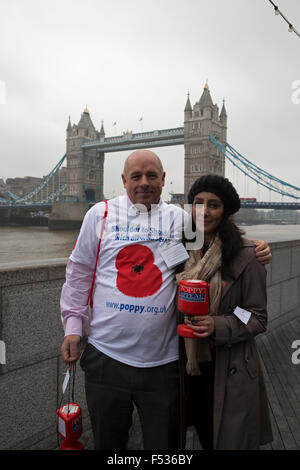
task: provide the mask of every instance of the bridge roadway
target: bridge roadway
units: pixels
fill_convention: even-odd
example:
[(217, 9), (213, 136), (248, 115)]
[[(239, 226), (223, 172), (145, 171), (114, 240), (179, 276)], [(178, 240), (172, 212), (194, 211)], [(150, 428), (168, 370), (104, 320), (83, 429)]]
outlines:
[[(300, 202), (264, 202), (260, 201), (255, 202), (241, 201), (241, 208), (252, 209), (273, 209), (296, 210), (300, 210)], [(46, 202), (24, 203), (15, 203), (11, 202), (7, 203), (0, 203), (0, 209), (16, 208), (23, 209), (30, 209), (51, 210), (52, 206), (52, 203)], [(95, 202), (87, 201), (91, 207)]]
[[(157, 130), (138, 133), (132, 133), (132, 131), (128, 131), (122, 135), (107, 138), (103, 137), (97, 140), (89, 141), (84, 142), (81, 146), (82, 149), (96, 149), (100, 152), (111, 152), (130, 151), (138, 149), (158, 147), (184, 144), (184, 127), (176, 127), (167, 129)], [(0, 197), (0, 209), (9, 207), (26, 208), (37, 208), (50, 210), (52, 206), (52, 201), (41, 200), (37, 202), (36, 192), (32, 192), (35, 196), (35, 202), (29, 202), (30, 192), (17, 203), (16, 196), (8, 192), (13, 200), (7, 201), (2, 197)], [(300, 210), (300, 202), (268, 202), (248, 201), (245, 200), (241, 201), (241, 208), (263, 209), (285, 209)], [(66, 158), (65, 154), (49, 175), (36, 187), (37, 195), (45, 187), (46, 181), (50, 181), (52, 177), (58, 170)], [(210, 139), (216, 144), (219, 149), (221, 144), (210, 134)], [(61, 185), (58, 193), (62, 193), (66, 185)], [(56, 192), (53, 192), (49, 195), (53, 197)], [(92, 205), (92, 201), (87, 201)]]
[(300, 202), (265, 202), (259, 201), (253, 202), (245, 201), (241, 201), (241, 206), (242, 208), (265, 209), (279, 209), (300, 210)]
[[(296, 365), (292, 363), (291, 357), (295, 350), (291, 348), (293, 341), (298, 338), (300, 341), (300, 319), (295, 319), (271, 331), (257, 337), (257, 344), (262, 363), (263, 370), (267, 388), (274, 439), (272, 443), (262, 446), (260, 450), (300, 450), (300, 364)], [(135, 410), (133, 425), (131, 429), (129, 441), (129, 450), (142, 450), (142, 434), (138, 416)], [(188, 428), (186, 450), (200, 450), (202, 449), (193, 427)], [(92, 437), (90, 433), (84, 445), (84, 449), (93, 449)]]

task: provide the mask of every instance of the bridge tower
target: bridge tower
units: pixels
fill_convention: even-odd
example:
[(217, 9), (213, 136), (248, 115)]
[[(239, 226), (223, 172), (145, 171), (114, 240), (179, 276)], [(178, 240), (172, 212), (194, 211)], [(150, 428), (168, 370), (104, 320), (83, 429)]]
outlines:
[(100, 152), (95, 149), (85, 149), (81, 148), (82, 144), (92, 140), (104, 140), (105, 134), (102, 121), (101, 129), (99, 133), (95, 128), (87, 108), (85, 108), (77, 125), (75, 124), (71, 125), (70, 119), (66, 130), (67, 136), (66, 140), (67, 146), (66, 150), (67, 156), (67, 188), (64, 194), (64, 198), (69, 201), (84, 202), (97, 202), (103, 200), (103, 179), (104, 153)]
[(67, 157), (66, 180), (67, 186), (65, 191), (59, 201), (53, 203), (51, 212), (48, 222), (48, 228), (53, 230), (68, 229), (76, 229), (80, 228), (84, 215), (88, 211), (91, 202), (97, 202), (104, 199), (103, 190), (104, 153), (94, 148), (82, 148), (82, 144), (94, 140), (104, 140), (105, 136), (103, 122), (99, 133), (95, 128), (87, 108), (85, 108), (77, 125), (71, 124), (70, 119), (66, 130), (66, 151)]
[(218, 105), (213, 103), (207, 82), (206, 83), (201, 98), (192, 108), (189, 95), (188, 96), (184, 112), (184, 148), (185, 154), (184, 177), (184, 194), (186, 196), (191, 186), (196, 179), (201, 176), (208, 173), (218, 174), (224, 176), (225, 170), (225, 158), (215, 145), (210, 141), (209, 137), (210, 133), (224, 145), (227, 139), (227, 115), (224, 100), (220, 115)]

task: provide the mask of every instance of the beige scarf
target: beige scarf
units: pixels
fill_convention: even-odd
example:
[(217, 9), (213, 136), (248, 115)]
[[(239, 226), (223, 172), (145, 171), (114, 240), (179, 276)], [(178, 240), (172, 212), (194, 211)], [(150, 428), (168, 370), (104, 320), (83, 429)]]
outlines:
[[(209, 282), (210, 314), (217, 314), (221, 297), (222, 280), (221, 275), (221, 242), (217, 234), (211, 242), (207, 251), (203, 257), (201, 250), (195, 250), (189, 251), (189, 257), (184, 266), (184, 271), (176, 276), (176, 282), (185, 279), (199, 279)], [(185, 338), (185, 346), (187, 358), (186, 370), (189, 375), (200, 375), (199, 363), (211, 361), (210, 338), (205, 338), (201, 339)]]

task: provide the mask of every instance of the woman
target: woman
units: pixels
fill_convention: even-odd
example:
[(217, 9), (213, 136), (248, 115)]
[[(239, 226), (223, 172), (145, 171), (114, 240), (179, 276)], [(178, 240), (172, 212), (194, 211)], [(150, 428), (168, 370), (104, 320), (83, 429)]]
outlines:
[[(216, 175), (206, 175), (195, 181), (188, 194), (188, 201), (192, 206), (192, 216), (196, 229), (200, 228), (199, 220), (204, 219), (204, 247), (199, 251), (190, 251), (190, 258), (185, 264), (182, 272), (176, 276), (178, 282), (182, 279), (202, 279), (210, 283), (210, 315), (196, 316), (191, 323), (186, 317), (185, 322), (192, 329), (197, 339), (180, 339), (181, 354), (182, 428), (182, 446), (184, 446), (186, 426), (194, 423), (203, 448), (224, 450), (259, 449), (259, 446), (272, 440), (272, 435), (265, 386), (254, 337), (267, 329), (266, 269), (256, 260), (253, 243), (243, 238), (241, 232), (231, 219), (231, 215), (240, 209), (240, 199), (235, 189), (227, 179)], [(241, 320), (234, 311), (237, 306), (244, 309), (251, 318)], [(203, 204), (203, 212), (196, 220), (199, 204)]]

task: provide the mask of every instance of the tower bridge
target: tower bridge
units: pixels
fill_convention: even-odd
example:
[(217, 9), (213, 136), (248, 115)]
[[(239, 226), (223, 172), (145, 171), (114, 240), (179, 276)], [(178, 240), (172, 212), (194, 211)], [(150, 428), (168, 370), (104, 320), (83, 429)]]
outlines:
[(104, 198), (103, 185), (103, 171), (105, 154), (125, 150), (130, 152), (137, 149), (180, 145), (184, 146), (185, 167), (184, 172), (184, 191), (186, 195), (189, 188), (198, 177), (208, 172), (224, 175), (225, 165), (225, 158), (221, 151), (210, 141), (210, 135), (214, 136), (222, 145), (226, 145), (227, 127), (227, 115), (224, 102), (220, 114), (218, 106), (213, 103), (207, 83), (200, 98), (192, 108), (189, 95), (188, 96), (184, 112), (184, 126), (169, 129), (155, 130), (148, 132), (134, 133), (128, 130), (119, 136), (106, 137), (102, 121), (100, 132), (96, 130), (89, 112), (85, 107), (78, 124), (71, 124), (70, 118), (67, 128), (67, 188), (61, 200), (83, 203), (93, 200), (97, 202)]
[[(184, 145), (184, 196), (186, 196), (190, 187), (197, 178), (208, 173), (225, 175), (225, 160), (229, 161), (246, 177), (275, 193), (293, 198), (293, 203), (280, 202), (241, 201), (244, 208), (283, 209), (300, 210), (300, 189), (273, 176), (245, 158), (227, 142), (227, 114), (224, 101), (220, 112), (218, 105), (213, 103), (208, 85), (206, 82), (200, 99), (192, 106), (188, 95), (184, 111), (184, 125), (180, 127), (136, 133), (128, 130), (119, 136), (106, 137), (102, 120), (101, 128), (98, 132), (93, 124), (88, 108), (84, 109), (78, 124), (72, 123), (70, 117), (66, 131), (66, 152), (54, 168), (34, 189), (24, 196), (17, 196), (11, 193), (0, 194), (0, 208), (7, 208), (52, 207), (49, 223), (50, 228), (79, 228), (83, 218), (90, 205), (105, 198), (103, 185), (105, 154), (115, 152), (126, 151), (130, 152), (137, 149)], [(60, 171), (64, 163), (67, 163), (64, 174), (64, 181), (60, 180)]]

